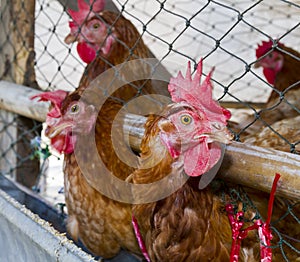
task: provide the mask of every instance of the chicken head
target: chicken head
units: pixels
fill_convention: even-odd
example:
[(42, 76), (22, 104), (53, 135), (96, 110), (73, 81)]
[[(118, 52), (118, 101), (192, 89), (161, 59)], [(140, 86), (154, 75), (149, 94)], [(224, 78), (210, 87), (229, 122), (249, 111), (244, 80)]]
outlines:
[[(47, 127), (45, 131), (45, 135), (51, 139), (51, 144), (54, 149), (60, 153), (64, 153), (68, 154), (73, 153), (76, 140), (78, 134), (89, 134), (94, 126), (97, 116), (97, 112), (93, 106), (86, 103), (76, 98), (72, 100), (68, 100), (68, 104), (64, 106), (64, 100), (68, 93), (61, 90), (50, 92), (45, 92), (35, 96), (31, 99), (39, 98), (39, 101), (50, 101), (52, 109), (49, 110), (46, 121)], [(68, 96), (72, 98), (72, 94)]]
[[(260, 60), (259, 61), (255, 63), (255, 67), (263, 67), (263, 73), (268, 82), (272, 85), (274, 85), (276, 78), (277, 73), (281, 71), (284, 62), (284, 58), (282, 54), (275, 50), (272, 50), (273, 46), (273, 42), (271, 40), (269, 41), (263, 41), (261, 45), (258, 45), (258, 47), (256, 50), (256, 58)], [(279, 43), (278, 44), (279, 47), (283, 47), (283, 44)]]
[(69, 14), (71, 15), (72, 21), (69, 22), (70, 32), (65, 39), (65, 43), (69, 44), (76, 41), (78, 42), (77, 47), (77, 51), (80, 57), (84, 62), (89, 63), (95, 59), (98, 52), (105, 56), (110, 52), (111, 46), (115, 40), (115, 36), (113, 30), (113, 28), (108, 25), (100, 12), (104, 9), (104, 1), (102, 0), (90, 1), (90, 3), (87, 3), (83, 0), (78, 0), (78, 11), (68, 9)]
[(214, 166), (218, 161), (221, 156), (221, 149), (218, 143), (214, 142), (220, 142), (226, 144), (233, 138), (226, 127), (227, 121), (230, 117), (230, 112), (218, 105), (218, 103), (212, 99), (212, 86), (210, 81), (211, 73), (206, 77), (204, 82), (200, 85), (200, 80), (202, 73), (202, 60), (198, 66), (194, 79), (191, 78), (190, 64), (188, 68), (185, 79), (180, 72), (176, 78), (172, 78), (169, 85), (169, 89), (172, 99), (175, 103), (170, 105), (167, 109), (167, 113), (163, 117), (158, 123), (160, 131), (159, 135), (161, 140), (168, 150), (172, 158), (178, 158), (183, 157), (183, 163), (186, 174), (190, 176), (197, 176), (201, 175)]

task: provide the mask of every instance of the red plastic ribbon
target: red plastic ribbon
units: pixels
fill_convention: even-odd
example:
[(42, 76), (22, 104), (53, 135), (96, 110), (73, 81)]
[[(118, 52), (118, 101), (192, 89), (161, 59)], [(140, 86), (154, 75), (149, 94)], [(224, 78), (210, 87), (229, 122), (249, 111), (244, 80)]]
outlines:
[(145, 244), (141, 235), (139, 228), (138, 223), (134, 215), (132, 213), (132, 223), (137, 240), (140, 248), (147, 262), (151, 262), (149, 255), (145, 246)]
[(280, 178), (280, 174), (276, 173), (272, 186), (272, 187), (269, 200), (268, 209), (268, 213), (266, 222), (261, 225), (258, 229), (259, 236), (261, 244), (261, 249), (260, 253), (261, 257), (261, 262), (271, 262), (272, 260), (272, 249), (270, 248), (271, 244), (272, 234), (270, 227), (270, 223), (273, 209), (273, 206), (277, 185)]
[(256, 220), (254, 224), (245, 229), (241, 229), (244, 223), (241, 219), (243, 217), (244, 213), (241, 211), (234, 215), (233, 209), (233, 205), (229, 204), (225, 207), (228, 214), (228, 218), (231, 226), (232, 232), (232, 242), (230, 258), (230, 262), (238, 262), (241, 245), (241, 241), (247, 236), (248, 232), (256, 228), (258, 231), (260, 242), (260, 250), (261, 262), (272, 262), (272, 249), (270, 248), (271, 244), (272, 234), (270, 227), (270, 223), (271, 219), (276, 188), (277, 188), (278, 181), (280, 178), (280, 174), (276, 173), (273, 183), (270, 195), (268, 206), (268, 212), (267, 219), (264, 224), (260, 219)]
[(230, 258), (230, 262), (238, 262), (239, 254), (240, 253), (241, 241), (242, 240), (240, 236), (242, 225), (243, 227), (244, 222), (239, 218), (243, 216), (243, 212), (241, 211), (239, 212), (235, 215), (233, 211), (233, 205), (229, 204), (225, 207), (228, 214), (228, 216), (232, 231), (232, 241)]

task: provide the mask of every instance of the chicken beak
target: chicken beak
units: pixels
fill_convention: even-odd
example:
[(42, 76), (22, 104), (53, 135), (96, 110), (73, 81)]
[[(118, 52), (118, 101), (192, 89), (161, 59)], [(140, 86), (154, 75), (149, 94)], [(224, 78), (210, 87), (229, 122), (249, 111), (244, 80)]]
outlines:
[(262, 66), (261, 61), (256, 61), (258, 62), (254, 63), (253, 68), (258, 68)]
[(66, 44), (70, 44), (73, 43), (77, 41), (77, 37), (73, 34), (72, 33), (68, 34), (65, 38), (64, 41)]
[(70, 123), (64, 123), (59, 125), (48, 127), (47, 128), (45, 131), (45, 135), (51, 139), (58, 135), (65, 129), (72, 126)]
[(230, 144), (234, 136), (233, 135), (227, 128), (223, 128), (225, 129), (214, 131), (216, 132), (208, 133), (204, 133), (200, 135), (194, 136), (194, 139), (199, 139), (204, 137), (208, 138), (207, 143), (219, 142), (225, 144)]

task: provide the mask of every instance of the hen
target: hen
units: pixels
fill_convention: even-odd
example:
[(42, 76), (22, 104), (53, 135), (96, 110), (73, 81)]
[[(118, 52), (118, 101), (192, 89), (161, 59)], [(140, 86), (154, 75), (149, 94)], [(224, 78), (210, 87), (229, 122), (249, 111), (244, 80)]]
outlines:
[[(95, 136), (98, 152), (107, 168), (117, 177), (124, 180), (134, 169), (123, 163), (116, 155), (111, 139), (111, 131), (113, 120), (124, 103), (144, 91), (151, 92), (151, 82), (142, 80), (127, 84), (113, 93), (113, 97), (107, 98), (99, 113), (93, 106), (87, 106), (97, 99), (98, 93), (90, 94), (91, 101), (86, 101), (82, 104), (82, 95), (92, 80), (105, 71), (119, 64), (135, 58), (148, 58), (148, 50), (133, 24), (122, 16), (108, 11), (99, 12), (102, 7), (102, 1), (94, 1), (91, 12), (89, 4), (82, 0), (78, 0), (79, 12), (68, 10), (74, 20), (70, 22), (71, 32), (66, 38), (66, 42), (78, 41), (77, 49), (81, 58), (88, 63), (77, 90), (69, 94), (59, 91), (40, 95), (40, 99), (52, 102), (53, 109), (49, 113), (47, 120), (47, 129), (46, 133), (51, 139), (52, 146), (59, 152), (65, 154), (64, 161), (64, 174), (66, 203), (68, 210), (67, 230), (75, 241), (80, 239), (93, 254), (107, 258), (115, 256), (122, 248), (138, 254), (140, 251), (131, 226), (131, 205), (118, 202), (106, 197), (94, 189), (92, 183), (88, 182), (79, 167), (74, 152), (74, 146), (76, 142), (77, 133), (92, 135), (91, 131), (93, 120), (95, 125)], [(141, 79), (148, 73), (148, 67), (135, 63), (136, 67), (128, 67), (126, 73), (130, 76), (140, 73)], [(86, 121), (86, 128), (82, 129), (75, 127), (81, 124), (79, 120), (74, 120), (74, 116)], [(96, 160), (95, 156), (91, 155), (85, 159), (92, 165)], [(111, 82), (107, 79), (106, 86), (103, 82), (104, 92)], [(128, 79), (124, 73), (121, 77)], [(123, 143), (119, 148), (125, 147)]]
[[(79, 84), (78, 92), (82, 92), (93, 79), (108, 69), (112, 68), (116, 65), (136, 59), (150, 58), (149, 50), (143, 41), (141, 36), (133, 24), (127, 19), (120, 14), (105, 10), (100, 13), (102, 0), (95, 0), (90, 12), (90, 6), (82, 0), (78, 0), (79, 10), (76, 12), (72, 10), (68, 10), (73, 20), (69, 22), (71, 31), (65, 39), (67, 44), (77, 41), (77, 51), (81, 59), (88, 64), (85, 70), (84, 75)], [(125, 79), (133, 79), (136, 75), (139, 79), (148, 79), (130, 83), (124, 87), (113, 96), (125, 101), (141, 93), (153, 93), (154, 88), (150, 79), (152, 67), (147, 66), (141, 61), (131, 64), (126, 73), (117, 77)], [(155, 89), (156, 93), (164, 93), (164, 91)]]
[[(181, 73), (170, 81), (169, 89), (174, 103), (167, 106), (160, 116), (156, 115), (150, 115), (145, 125), (145, 131), (141, 146), (141, 150), (139, 162), (139, 167), (130, 177), (134, 184), (152, 184), (167, 178), (167, 183), (180, 185), (177, 180), (186, 178), (187, 182), (171, 191), (166, 198), (161, 197), (158, 201), (149, 204), (151, 197), (164, 194), (166, 189), (163, 183), (144, 192), (134, 192), (138, 202), (142, 198), (145, 203), (139, 203), (133, 206), (133, 214), (136, 219), (143, 239), (151, 261), (229, 261), (231, 242), (231, 230), (223, 200), (213, 192), (210, 186), (200, 191), (198, 185), (202, 174), (209, 171), (219, 160), (221, 156), (221, 150), (219, 142), (227, 144), (232, 137), (227, 130), (226, 125), (230, 115), (229, 111), (222, 108), (212, 99), (211, 72), (206, 78), (202, 84), (199, 83), (202, 72), (202, 64), (199, 63), (195, 77), (191, 79), (191, 72), (188, 67), (185, 79)], [(241, 259), (246, 262), (248, 249), (244, 246)], [(146, 193), (149, 198), (143, 199)]]
[[(229, 261), (231, 253), (232, 236), (229, 222), (225, 210), (226, 194), (221, 197), (214, 186), (209, 186), (199, 191), (199, 181), (203, 173), (209, 172), (220, 158), (220, 148), (218, 143), (228, 143), (230, 138), (226, 125), (230, 115), (228, 111), (218, 106), (216, 102), (212, 100), (212, 89), (210, 81), (211, 74), (209, 74), (203, 83), (199, 84), (202, 68), (201, 62), (193, 80), (189, 68), (185, 78), (180, 74), (175, 78), (171, 79), (169, 89), (174, 103), (169, 105), (160, 115), (150, 115), (145, 125), (145, 131), (141, 146), (141, 150), (138, 169), (131, 174), (128, 180), (132, 180), (134, 184), (152, 185), (159, 182), (155, 187), (149, 186), (149, 190), (145, 191), (134, 190), (134, 194), (137, 204), (133, 206), (133, 214), (136, 220), (143, 240), (151, 261)], [(298, 242), (283, 234), (292, 229), (294, 231), (288, 235), (295, 238), (299, 237), (299, 233), (296, 229), (298, 221), (290, 215), (286, 220), (281, 220), (286, 210), (287, 201), (276, 197), (272, 219), (273, 239), (272, 245), (279, 245), (282, 240), (284, 245), (273, 249), (273, 261), (281, 261), (285, 258), (296, 259), (297, 255), (289, 245), (298, 248)], [(253, 202), (265, 221), (267, 216), (269, 194), (244, 188), (252, 202), (244, 215), (244, 221), (255, 221), (256, 212), (253, 208)], [(248, 232), (248, 237), (242, 241), (239, 261), (259, 261), (260, 257), (259, 250), (260, 241), (254, 232)], [(291, 208), (297, 213), (300, 206), (290, 203)], [(166, 186), (167, 182), (174, 187), (171, 192)], [(186, 178), (186, 183), (181, 184), (180, 180)], [(285, 221), (291, 222), (291, 226), (287, 225)], [(158, 200), (153, 202), (158, 196), (162, 196)], [(244, 208), (238, 203), (240, 209)]]
[[(96, 121), (95, 134), (97, 147), (104, 163), (109, 167), (114, 166), (116, 170), (115, 175), (124, 180), (129, 172), (133, 172), (132, 168), (128, 167), (119, 160), (115, 160), (116, 156), (112, 154), (112, 148), (109, 131), (112, 123), (104, 116), (100, 117), (95, 107), (86, 102), (81, 99), (79, 100), (76, 93), (68, 95), (70, 103), (64, 106), (61, 105), (68, 93), (59, 90), (58, 91), (42, 93), (38, 97), (43, 101), (50, 101), (52, 105), (52, 109), (48, 113), (46, 122), (47, 126), (45, 133), (51, 140), (51, 145), (59, 152), (64, 154), (64, 177), (65, 197), (68, 213), (67, 228), (68, 232), (75, 241), (79, 240), (95, 255), (107, 258), (115, 256), (119, 252), (121, 248), (139, 254), (139, 249), (131, 225), (131, 205), (122, 203), (109, 199), (97, 191), (93, 187), (85, 177), (77, 163), (76, 157), (74, 151), (78, 134), (90, 137)], [(116, 103), (112, 103), (110, 108), (106, 104), (106, 112), (112, 113), (108, 116), (114, 115), (121, 108)], [(87, 161), (91, 166), (94, 160), (92, 155), (87, 155)]]
[(244, 143), (250, 144), (267, 148), (271, 148), (282, 151), (296, 153), (300, 154), (300, 149), (299, 145), (300, 139), (300, 129), (299, 131), (300, 116), (296, 116), (298, 117), (294, 117), (278, 121), (272, 124), (272, 129), (268, 127), (261, 128), (256, 134), (251, 134), (245, 138)]
[(263, 67), (263, 73), (269, 83), (274, 86), (274, 88), (267, 102), (266, 108), (270, 110), (262, 113), (262, 116), (270, 125), (276, 121), (300, 115), (300, 110), (298, 106), (300, 85), (300, 53), (286, 46), (279, 42), (276, 47), (273, 47), (273, 43), (271, 40), (267, 42), (263, 42), (256, 50), (256, 55), (258, 62), (254, 65), (257, 67)]
[(275, 45), (271, 39), (269, 42), (263, 41), (256, 50), (257, 61), (254, 66), (263, 68), (263, 73), (268, 83), (273, 86), (272, 91), (265, 106), (266, 107), (259, 112), (259, 117), (257, 120), (254, 114), (247, 116), (238, 124), (233, 124), (232, 127), (237, 131), (242, 128), (246, 127), (246, 136), (254, 134), (260, 131), (261, 128), (287, 118), (299, 116), (300, 112), (299, 104), (300, 90), (300, 54), (291, 48), (279, 42)]

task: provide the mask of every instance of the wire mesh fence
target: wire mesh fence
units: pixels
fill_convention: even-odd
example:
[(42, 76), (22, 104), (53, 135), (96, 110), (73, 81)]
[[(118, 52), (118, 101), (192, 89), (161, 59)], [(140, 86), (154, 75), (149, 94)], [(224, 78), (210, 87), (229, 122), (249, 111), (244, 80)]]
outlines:
[[(113, 35), (115, 41), (128, 53), (128, 57), (119, 55), (119, 60), (101, 59), (106, 68), (111, 68), (115, 61), (124, 62), (133, 58), (156, 57), (159, 63), (173, 76), (185, 67), (189, 60), (194, 68), (203, 57), (205, 75), (213, 68), (214, 96), (226, 107), (231, 107), (233, 121), (228, 125), (238, 141), (298, 154), (300, 141), (299, 122), (300, 112), (297, 93), (300, 86), (300, 15), (300, 2), (277, 0), (213, 1), (181, 0), (163, 1), (117, 0), (112, 2), (106, 1), (105, 8), (118, 13), (113, 21), (109, 21), (104, 15), (100, 18), (113, 33), (121, 15), (133, 23), (143, 40), (149, 51), (146, 56), (134, 51), (135, 45), (131, 45), (123, 38)], [(90, 75), (80, 56), (76, 42), (67, 44), (66, 37), (70, 32), (68, 8), (78, 10), (77, 1), (63, 1), (43, 0), (31, 1), (19, 0), (12, 4), (7, 0), (0, 0), (0, 79), (49, 91), (60, 89), (68, 91), (75, 90), (80, 85), (81, 77), (85, 74), (93, 80), (99, 72)], [(55, 204), (63, 202), (62, 191), (62, 170), (59, 181), (54, 174), (60, 170), (61, 160), (51, 154), (47, 145), (41, 145), (37, 138), (41, 136), (42, 123), (1, 110), (0, 115), (0, 137), (1, 173), (13, 177), (27, 186), (40, 191)], [(272, 222), (276, 240), (273, 249), (283, 254), (284, 261), (295, 261), (300, 255), (300, 233), (293, 231), (293, 227), (300, 227), (300, 204), (282, 199), (282, 206), (278, 206), (277, 220)], [(249, 207), (249, 200), (252, 206), (259, 205), (250, 199), (244, 200), (248, 193), (242, 189), (231, 193), (232, 199), (239, 198)], [(262, 41), (269, 43), (263, 54), (258, 55), (257, 47), (264, 45)]]

